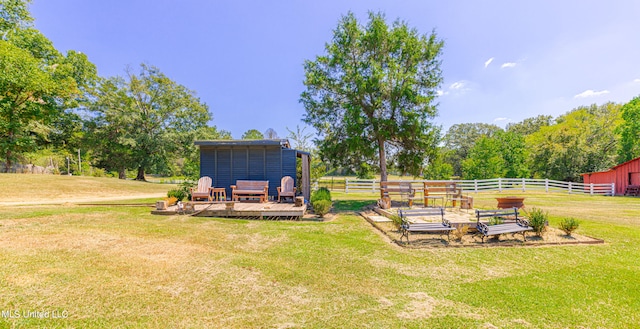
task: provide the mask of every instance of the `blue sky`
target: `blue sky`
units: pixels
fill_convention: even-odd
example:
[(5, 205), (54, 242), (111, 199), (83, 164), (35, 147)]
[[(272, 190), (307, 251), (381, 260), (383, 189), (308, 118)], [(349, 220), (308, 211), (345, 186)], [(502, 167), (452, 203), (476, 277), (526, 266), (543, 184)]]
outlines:
[(154, 65), (170, 78), (196, 92), (213, 114), (212, 125), (231, 132), (236, 139), (249, 129), (266, 130), (271, 127), (283, 138), (301, 122), (305, 110), (298, 100), (303, 89), (303, 62), (322, 54), (340, 17), (350, 11), (365, 23), (368, 11), (385, 12), (388, 22), (400, 18), (422, 33), (436, 32), (446, 44), (441, 58), (444, 78), (439, 99), (439, 116), (433, 121), (445, 129), (456, 123), (486, 122), (501, 126), (541, 114), (557, 116), (581, 105), (600, 104), (609, 101), (623, 103), (640, 94), (640, 1), (546, 1), (457, 1), (359, 1), (355, 0), (285, 1), (126, 0), (97, 1), (77, 0), (33, 0), (31, 10), (37, 28), (49, 38), (61, 52), (71, 49), (84, 52), (97, 67), (100, 76), (123, 75), (127, 65), (136, 69), (141, 62)]

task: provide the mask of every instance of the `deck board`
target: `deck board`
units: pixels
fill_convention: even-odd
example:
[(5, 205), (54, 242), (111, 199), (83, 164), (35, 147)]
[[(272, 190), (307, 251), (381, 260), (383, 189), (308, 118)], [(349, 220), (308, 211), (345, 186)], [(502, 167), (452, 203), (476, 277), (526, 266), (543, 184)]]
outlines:
[[(197, 202), (193, 204), (195, 209), (194, 215), (200, 217), (224, 217), (243, 218), (266, 219), (301, 219), (304, 215), (306, 211), (306, 205), (297, 208), (293, 203), (287, 203), (267, 202), (263, 203), (253, 202), (234, 202), (234, 209), (227, 209), (225, 203), (215, 203)], [(154, 210), (150, 213), (161, 215), (173, 215), (178, 214), (177, 206), (172, 206), (165, 210)]]

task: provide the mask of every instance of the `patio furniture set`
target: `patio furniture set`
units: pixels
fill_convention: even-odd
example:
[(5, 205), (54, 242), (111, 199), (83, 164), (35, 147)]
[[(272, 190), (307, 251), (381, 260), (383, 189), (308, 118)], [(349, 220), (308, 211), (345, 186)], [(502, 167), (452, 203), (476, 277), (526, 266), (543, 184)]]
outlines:
[[(235, 185), (231, 185), (231, 202), (239, 201), (242, 199), (257, 199), (261, 203), (268, 201), (268, 189), (269, 181), (255, 180), (237, 180)], [(191, 201), (195, 201), (202, 200), (210, 202), (227, 202), (226, 188), (222, 187), (212, 187), (212, 180), (209, 176), (204, 176), (199, 179), (197, 188), (191, 188)], [(278, 197), (278, 202), (285, 198), (291, 198), (291, 200), (295, 200), (296, 187), (294, 187), (293, 177), (286, 176), (281, 179), (281, 186), (277, 187)]]

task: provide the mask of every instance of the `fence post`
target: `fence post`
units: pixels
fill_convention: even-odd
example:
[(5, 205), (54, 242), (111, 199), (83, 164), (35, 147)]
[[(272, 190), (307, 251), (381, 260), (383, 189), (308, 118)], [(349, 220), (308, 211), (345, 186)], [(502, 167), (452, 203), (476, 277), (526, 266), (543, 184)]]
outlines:
[(477, 179), (474, 179), (474, 189), (475, 193), (478, 193), (478, 190)]
[(545, 190), (547, 194), (549, 191), (549, 185), (548, 178), (545, 178)]
[(572, 182), (569, 182), (568, 189), (568, 193), (571, 194), (572, 194)]
[(375, 189), (376, 181), (374, 180), (372, 180), (371, 185), (372, 189), (372, 193), (375, 193)]
[(348, 194), (349, 190), (348, 192), (349, 185), (349, 181), (346, 177), (345, 179), (345, 193)]
[(525, 178), (522, 178), (522, 191), (525, 192), (526, 192), (525, 182)]
[(501, 178), (498, 178), (498, 184), (499, 192), (502, 192), (502, 185)]
[(593, 183), (590, 183), (590, 195), (593, 195)]
[(611, 196), (615, 196), (615, 183), (612, 183), (611, 186)]

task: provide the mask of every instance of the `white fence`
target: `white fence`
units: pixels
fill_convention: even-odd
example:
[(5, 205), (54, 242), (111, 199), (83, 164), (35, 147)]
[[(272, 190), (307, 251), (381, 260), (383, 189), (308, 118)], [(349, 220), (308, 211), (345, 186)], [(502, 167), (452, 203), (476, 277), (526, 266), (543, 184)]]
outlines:
[[(534, 190), (536, 191), (555, 192), (574, 194), (605, 195), (610, 196), (615, 194), (615, 184), (585, 184), (544, 179), (504, 178), (495, 178), (497, 179), (477, 180), (462, 180), (446, 181), (424, 180), (403, 180), (403, 182), (411, 182), (417, 188), (422, 188), (423, 183), (436, 182), (441, 183), (446, 182), (450, 182), (454, 183), (465, 192), (501, 192), (505, 190), (519, 190), (523, 192)], [(379, 180), (345, 179), (345, 192), (369, 192), (374, 193), (379, 190)]]

